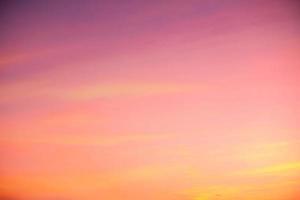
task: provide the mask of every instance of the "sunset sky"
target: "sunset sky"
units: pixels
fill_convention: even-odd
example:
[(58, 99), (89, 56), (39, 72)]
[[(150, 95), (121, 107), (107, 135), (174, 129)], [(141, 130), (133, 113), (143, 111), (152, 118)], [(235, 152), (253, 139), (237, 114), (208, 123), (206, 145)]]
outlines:
[(300, 14), (300, 4), (295, 0), (121, 0), (46, 0), (2, 1), (0, 8), (0, 176), (0, 200), (300, 200)]

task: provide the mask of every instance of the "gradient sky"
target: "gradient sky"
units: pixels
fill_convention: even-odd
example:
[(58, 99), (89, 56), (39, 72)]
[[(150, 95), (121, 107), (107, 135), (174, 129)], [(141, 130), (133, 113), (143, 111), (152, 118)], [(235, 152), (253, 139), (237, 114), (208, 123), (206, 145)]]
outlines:
[(212, 200), (300, 200), (300, 59), (300, 27), (299, 4), (290, 0), (207, 0), (139, 1), (135, 0), (63, 1), (39, 1), (30, 0), (26, 1), (4, 1), (1, 6), (0, 23), (0, 129), (1, 135), (0, 200)]

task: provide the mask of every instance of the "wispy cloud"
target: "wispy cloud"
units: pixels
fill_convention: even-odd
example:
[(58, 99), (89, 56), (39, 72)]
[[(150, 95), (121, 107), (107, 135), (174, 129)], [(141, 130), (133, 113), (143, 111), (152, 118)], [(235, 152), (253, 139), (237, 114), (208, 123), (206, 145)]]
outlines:
[(205, 88), (204, 86), (187, 84), (169, 83), (147, 83), (143, 82), (125, 83), (115, 83), (111, 84), (103, 83), (96, 83), (92, 85), (81, 86), (71, 87), (73, 86), (65, 87), (53, 87), (46, 84), (46, 85), (42, 82), (38, 83), (28, 83), (24, 85), (16, 85), (2, 86), (2, 90), (4, 94), (1, 101), (7, 102), (24, 98), (39, 98), (46, 97), (50, 99), (54, 99), (73, 100), (90, 100), (100, 98), (124, 97), (129, 96), (147, 96), (169, 94), (183, 93), (202, 90)]
[(243, 175), (258, 176), (273, 175), (271, 176), (278, 175), (286, 175), (298, 173), (300, 174), (300, 161), (296, 161), (294, 162), (282, 163), (258, 168), (250, 169), (239, 172), (238, 174)]
[(167, 139), (171, 134), (152, 134), (120, 134), (114, 135), (114, 134), (103, 136), (99, 135), (93, 136), (79, 135), (81, 136), (61, 134), (54, 136), (47, 135), (47, 136), (42, 135), (34, 136), (27, 136), (11, 137), (7, 136), (0, 139), (0, 142), (4, 143), (26, 144), (30, 145), (39, 144), (46, 144), (69, 145), (86, 145), (91, 146), (89, 145), (105, 146), (118, 145), (123, 144), (129, 142), (146, 142), (158, 140)]

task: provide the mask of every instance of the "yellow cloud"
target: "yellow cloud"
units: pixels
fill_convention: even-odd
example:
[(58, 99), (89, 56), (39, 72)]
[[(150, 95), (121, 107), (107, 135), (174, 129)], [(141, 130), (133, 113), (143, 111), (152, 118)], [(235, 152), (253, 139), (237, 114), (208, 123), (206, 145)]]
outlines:
[(283, 174), (287, 174), (291, 173), (298, 172), (300, 171), (300, 163), (298, 160), (297, 162), (293, 162), (280, 164), (264, 167), (253, 169), (248, 170), (238, 173), (244, 175), (268, 175)]
[(224, 199), (233, 199), (242, 193), (242, 191), (246, 190), (248, 188), (245, 186), (235, 186), (215, 185), (211, 185), (213, 186), (196, 187), (189, 190), (188, 189), (188, 194), (191, 196), (193, 200), (205, 200)]
[(279, 159), (284, 159), (288, 157), (286, 156), (290, 156), (294, 155), (293, 147), (295, 142), (293, 140), (293, 143), (289, 142), (285, 141), (287, 142), (278, 142), (268, 143), (256, 144), (252, 144), (248, 146), (242, 147), (241, 148), (237, 155), (237, 159), (244, 161), (254, 163), (266, 162)]

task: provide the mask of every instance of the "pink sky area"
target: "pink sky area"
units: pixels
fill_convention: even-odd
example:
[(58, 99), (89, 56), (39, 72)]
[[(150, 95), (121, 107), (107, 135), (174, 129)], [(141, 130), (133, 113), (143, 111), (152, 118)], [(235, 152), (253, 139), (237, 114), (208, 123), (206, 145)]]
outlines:
[(138, 1), (134, 0), (64, 1), (43, 1), (30, 0), (26, 1), (5, 1), (1, 7), (0, 58), (0, 152), (1, 156), (0, 171), (0, 200), (300, 200), (300, 59), (300, 29), (299, 2), (290, 0), (210, 0)]

